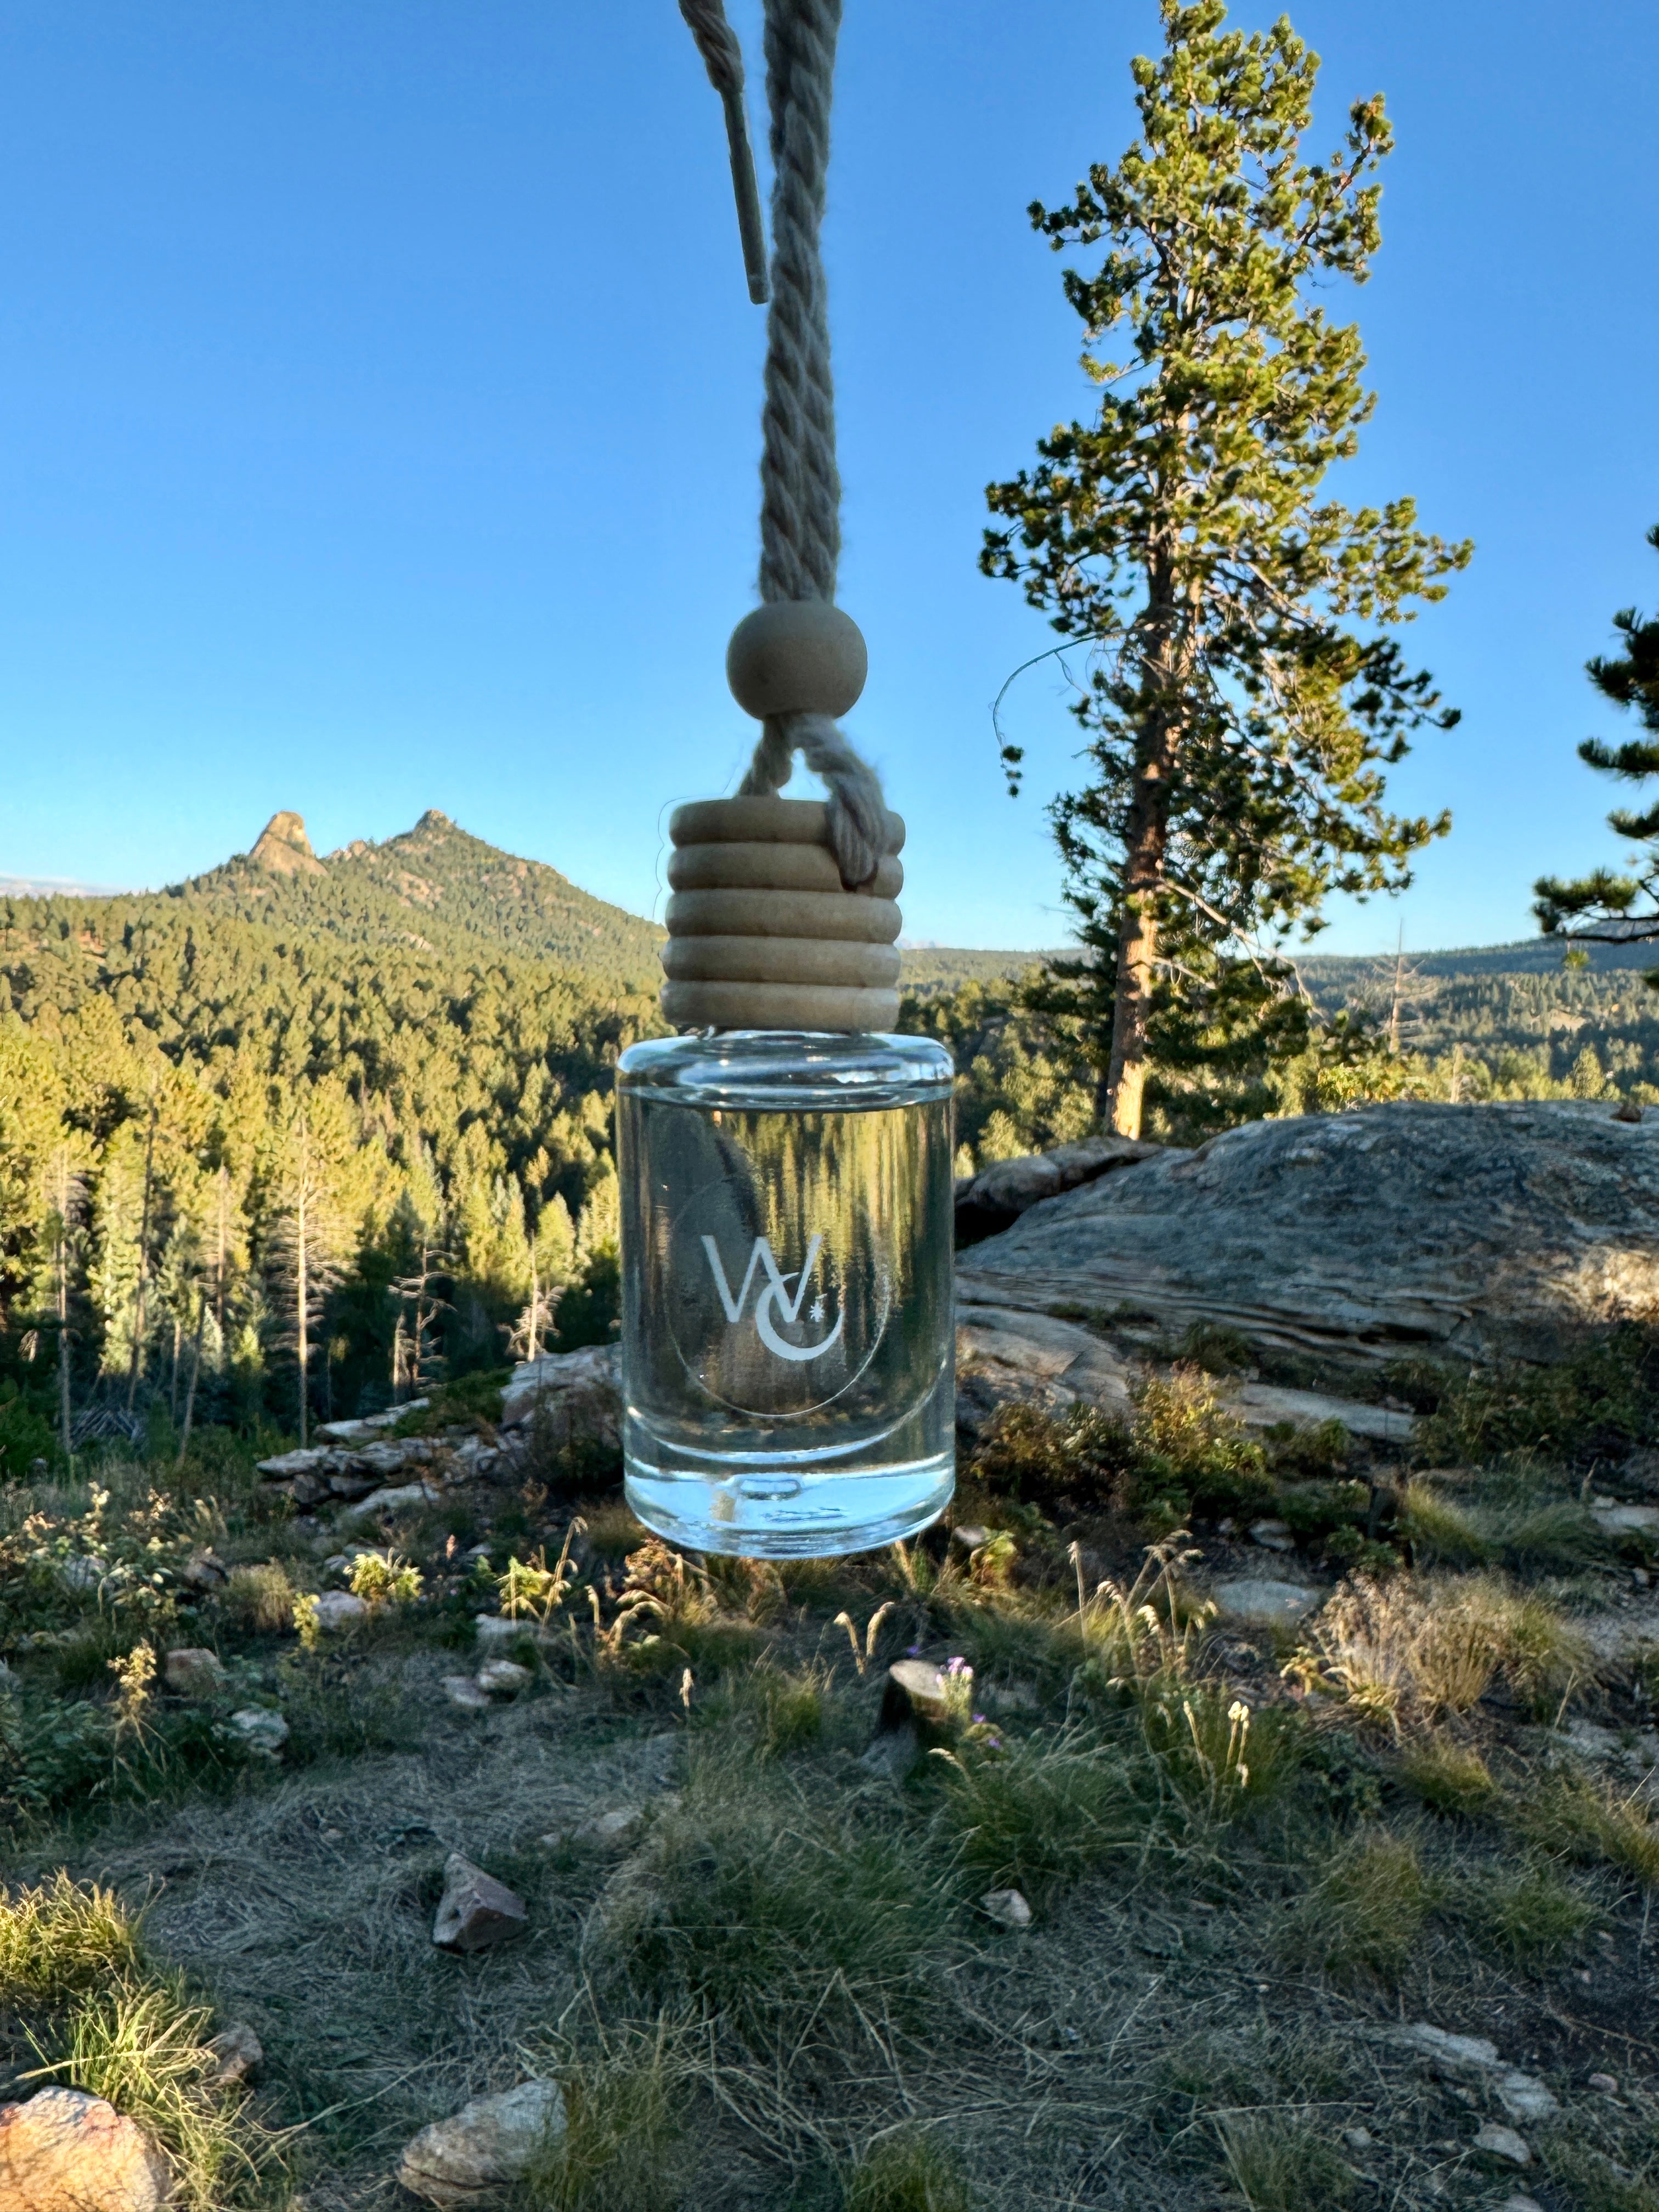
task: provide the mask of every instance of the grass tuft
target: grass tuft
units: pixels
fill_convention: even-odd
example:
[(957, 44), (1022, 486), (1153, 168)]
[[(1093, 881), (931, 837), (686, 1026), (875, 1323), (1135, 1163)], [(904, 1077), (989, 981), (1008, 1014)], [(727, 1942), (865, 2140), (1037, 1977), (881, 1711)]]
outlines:
[(1223, 2160), (1229, 2179), (1250, 2212), (1332, 2212), (1352, 2201), (1358, 2177), (1328, 2142), (1301, 2123), (1285, 2116), (1261, 2114), (1225, 2118), (1218, 2124)]
[(1370, 1975), (1391, 1984), (1411, 1962), (1437, 1893), (1424, 1869), (1413, 1838), (1380, 1829), (1357, 1837), (1340, 1850), (1326, 1875), (1296, 1906), (1285, 1939), (1286, 1952), (1297, 1961), (1318, 1966), (1344, 1982)]
[(954, 2154), (930, 2136), (899, 2136), (872, 2145), (857, 2161), (845, 2187), (845, 2212), (971, 2212), (975, 2199)]
[(1496, 1786), (1487, 1765), (1478, 1751), (1437, 1735), (1407, 1742), (1401, 1756), (1401, 1778), (1422, 1802), (1441, 1814), (1468, 1816), (1477, 1813), (1492, 1801)]
[(1454, 1886), (1450, 1907), (1490, 1947), (1519, 1966), (1536, 1967), (1554, 1962), (1571, 1952), (1603, 1917), (1595, 1904), (1580, 1889), (1567, 1883), (1550, 1864), (1539, 1863), (1517, 1867), (1494, 1866), (1465, 1876)]
[(559, 2069), (567, 2115), (567, 2131), (527, 2177), (526, 2193), (533, 2212), (677, 2212), (684, 2201), (682, 2083), (660, 2027), (656, 2035), (613, 2036), (592, 2055), (565, 2063)]

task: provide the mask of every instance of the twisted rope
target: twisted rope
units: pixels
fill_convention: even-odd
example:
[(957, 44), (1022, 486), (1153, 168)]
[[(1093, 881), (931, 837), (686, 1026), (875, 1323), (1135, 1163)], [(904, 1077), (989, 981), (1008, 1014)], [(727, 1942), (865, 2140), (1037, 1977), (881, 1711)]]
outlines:
[[(842, 0), (765, 0), (764, 47), (773, 175), (773, 247), (763, 420), (760, 590), (763, 601), (834, 599), (840, 544), (840, 480), (836, 455), (834, 392), (820, 234), (824, 210), (833, 75)], [(740, 795), (775, 795), (789, 780), (797, 750), (828, 787), (827, 830), (843, 883), (851, 888), (869, 881), (885, 848), (886, 816), (879, 781), (828, 715), (791, 714), (768, 717), (740, 787)], [(733, 102), (741, 114), (742, 59), (720, 0), (680, 0), (681, 9), (731, 120)]]

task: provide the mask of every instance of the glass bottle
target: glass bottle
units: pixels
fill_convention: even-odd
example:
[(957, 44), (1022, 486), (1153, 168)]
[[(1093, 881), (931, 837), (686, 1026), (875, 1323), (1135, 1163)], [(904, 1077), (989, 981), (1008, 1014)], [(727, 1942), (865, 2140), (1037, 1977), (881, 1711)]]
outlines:
[(952, 1062), (935, 1042), (910, 1036), (714, 1030), (638, 1043), (623, 1054), (618, 1068), (617, 1148), (622, 1199), (623, 1443), (628, 1502), (642, 1523), (684, 1547), (768, 1559), (857, 1552), (908, 1536), (934, 1520), (954, 1486)]

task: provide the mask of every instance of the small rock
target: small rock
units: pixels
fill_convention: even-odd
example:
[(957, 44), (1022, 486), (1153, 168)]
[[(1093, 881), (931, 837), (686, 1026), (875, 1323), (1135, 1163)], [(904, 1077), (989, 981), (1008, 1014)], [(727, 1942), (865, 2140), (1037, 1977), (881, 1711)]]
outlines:
[(480, 1614), (474, 1616), (477, 1642), (481, 1649), (495, 1650), (527, 1639), (534, 1642), (545, 1641), (544, 1633), (535, 1622), (528, 1620), (515, 1620), (498, 1615)]
[(271, 1480), (284, 1480), (295, 1476), (313, 1474), (331, 1456), (327, 1448), (307, 1447), (276, 1456), (257, 1463), (257, 1472)]
[(915, 1725), (908, 1721), (898, 1727), (880, 1731), (860, 1758), (860, 1765), (868, 1771), (901, 1779), (910, 1771), (921, 1755), (921, 1745)]
[(366, 1601), (349, 1591), (336, 1590), (323, 1593), (317, 1599), (317, 1618), (320, 1626), (328, 1631), (337, 1631), (352, 1626), (367, 1619), (369, 1610)]
[(133, 2120), (118, 2113), (106, 2100), (77, 2090), (52, 2087), (25, 2101), (0, 2106), (0, 2212), (160, 2212), (171, 2200), (171, 2175), (166, 2159)]
[(181, 1571), (182, 1578), (191, 1587), (205, 1591), (222, 1588), (228, 1581), (229, 1570), (210, 1548), (198, 1548), (191, 1554)]
[(624, 1805), (610, 1809), (581, 1823), (569, 1832), (569, 1840), (583, 1847), (610, 1852), (625, 1850), (635, 1842), (644, 1826), (645, 1815), (643, 1808), (636, 1805)]
[(1516, 2194), (1505, 2199), (1503, 2204), (1498, 2208), (1498, 2212), (1543, 2212), (1543, 2209), (1535, 2199), (1528, 2195)]
[(103, 1577), (104, 1570), (100, 1563), (82, 1554), (66, 1558), (58, 1563), (57, 1570), (58, 1579), (66, 1589), (75, 1592), (85, 1592), (97, 1588)]
[(1350, 2148), (1357, 2152), (1368, 2149), (1373, 2146), (1376, 2140), (1370, 2130), (1362, 2125), (1357, 2125), (1343, 2130), (1343, 2140)]
[(1211, 1592), (1220, 1619), (1258, 1626), (1296, 1621), (1320, 1607), (1323, 1592), (1281, 1581), (1246, 1577), (1222, 1581), (1213, 1585)]
[(442, 1678), (442, 1686), (450, 1701), (464, 1709), (476, 1711), (489, 1710), (491, 1701), (488, 1694), (471, 1676), (452, 1675)]
[(422, 1482), (379, 1489), (342, 1509), (337, 1518), (342, 1526), (417, 1508), (437, 1498), (437, 1490)]
[(981, 1908), (992, 1918), (1005, 1927), (1015, 1929), (1026, 1929), (1032, 1923), (1032, 1909), (1022, 1893), (1016, 1888), (1005, 1888), (987, 1893), (980, 1900)]
[(1476, 2149), (1510, 2165), (1523, 2167), (1531, 2163), (1532, 2154), (1526, 2142), (1512, 2130), (1494, 2123), (1487, 2123), (1481, 2127), (1473, 2141)]
[(234, 1713), (229, 1723), (252, 1750), (273, 1757), (279, 1755), (289, 1735), (289, 1724), (280, 1713), (263, 1708), (247, 1708)]
[(476, 1677), (477, 1686), (489, 1696), (511, 1698), (529, 1686), (534, 1678), (532, 1670), (514, 1662), (503, 1658), (496, 1658), (486, 1662), (479, 1669)]
[(1503, 2069), (1493, 2079), (1492, 2087), (1499, 2102), (1511, 2118), (1520, 2120), (1546, 2120), (1559, 2112), (1559, 2101), (1541, 2081), (1517, 2069)]
[(220, 2061), (219, 2071), (214, 2078), (216, 2086), (224, 2087), (249, 2080), (263, 2065), (264, 2055), (261, 2041), (251, 2026), (235, 2022), (211, 2039), (207, 2047)]
[(457, 1853), (451, 1854), (445, 1865), (445, 1890), (434, 1920), (432, 1940), (435, 1947), (459, 1954), (469, 1954), (512, 1938), (522, 1933), (527, 1924), (527, 1908), (514, 1893)]
[(522, 2179), (534, 2160), (564, 2134), (567, 2121), (561, 2091), (553, 2082), (532, 2079), (507, 2092), (475, 2099), (452, 2118), (423, 2129), (404, 2149), (397, 2179), (412, 2194), (440, 2208), (457, 2208), (492, 2202), (501, 2189)]
[(889, 1666), (879, 1725), (884, 1731), (915, 1719), (937, 1723), (946, 1720), (949, 1710), (944, 1669), (921, 1659), (903, 1659)]
[(1611, 2095), (1617, 2095), (1619, 2086), (1616, 2078), (1606, 2073), (1597, 2072), (1588, 2075), (1588, 2087), (1602, 2094)]
[(951, 1532), (953, 1540), (970, 1552), (981, 1547), (990, 1541), (991, 1533), (987, 1528), (975, 1524), (957, 1526)]
[(1644, 1108), (1635, 1101), (1626, 1100), (1620, 1102), (1613, 1109), (1612, 1118), (1620, 1122), (1630, 1124), (1639, 1124), (1644, 1119)]
[(1592, 1517), (1603, 1533), (1607, 1534), (1636, 1534), (1659, 1530), (1659, 1507), (1646, 1505), (1619, 1504), (1608, 1502), (1592, 1505)]
[(217, 1693), (225, 1686), (226, 1672), (216, 1652), (204, 1648), (180, 1648), (168, 1651), (164, 1661), (164, 1678), (167, 1689), (189, 1698), (209, 1698)]
[(1261, 1519), (1252, 1524), (1249, 1533), (1251, 1540), (1259, 1546), (1279, 1553), (1294, 1552), (1295, 1540), (1287, 1523), (1276, 1519)]

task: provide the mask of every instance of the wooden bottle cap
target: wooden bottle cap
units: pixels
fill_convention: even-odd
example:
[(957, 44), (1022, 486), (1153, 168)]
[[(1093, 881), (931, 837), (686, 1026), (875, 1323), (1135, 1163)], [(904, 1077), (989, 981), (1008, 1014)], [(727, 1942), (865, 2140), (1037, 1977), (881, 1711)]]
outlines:
[(676, 810), (669, 826), (676, 849), (670, 860), (663, 1012), (676, 1027), (866, 1032), (891, 1029), (897, 1020), (899, 958), (894, 944), (902, 923), (895, 896), (902, 885), (903, 821), (889, 814), (888, 853), (868, 886), (844, 889), (827, 836), (823, 803), (754, 797), (690, 803)]

